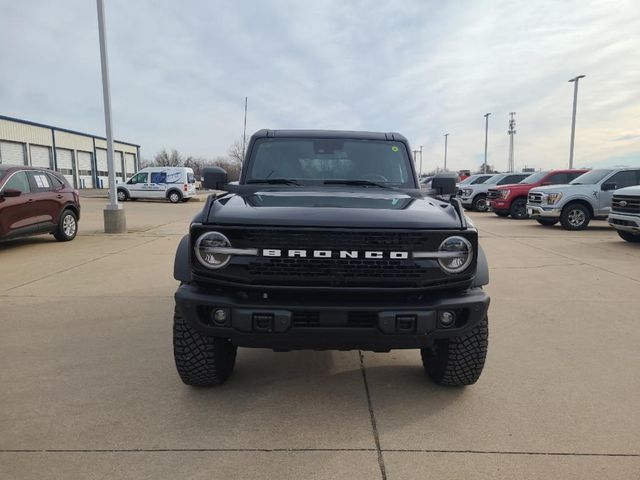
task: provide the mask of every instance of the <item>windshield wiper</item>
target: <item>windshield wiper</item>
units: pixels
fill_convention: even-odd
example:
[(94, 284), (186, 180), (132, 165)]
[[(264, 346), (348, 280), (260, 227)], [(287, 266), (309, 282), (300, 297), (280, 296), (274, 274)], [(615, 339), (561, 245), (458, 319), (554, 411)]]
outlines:
[(395, 189), (395, 187), (367, 180), (325, 180), (324, 183), (326, 185), (343, 185), (366, 186), (373, 186), (381, 188), (390, 189)]
[(281, 178), (267, 178), (263, 179), (251, 179), (246, 182), (248, 184), (275, 184), (296, 185), (301, 185), (297, 181), (289, 179)]

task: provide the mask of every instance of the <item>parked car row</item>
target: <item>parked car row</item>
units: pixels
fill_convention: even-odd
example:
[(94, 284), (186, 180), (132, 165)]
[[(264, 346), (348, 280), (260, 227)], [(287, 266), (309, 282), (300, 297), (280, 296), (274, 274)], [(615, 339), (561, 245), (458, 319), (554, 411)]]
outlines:
[[(472, 176), (459, 184), (458, 196), (462, 204), (466, 209), (480, 212), (490, 210), (499, 216), (517, 219), (533, 218), (542, 226), (552, 226), (559, 223), (567, 230), (584, 230), (592, 219), (608, 220), (609, 224), (618, 231), (620, 237), (629, 242), (640, 242), (640, 168), (626, 168), (595, 169), (594, 170), (576, 169), (543, 171), (528, 175), (511, 173)], [(517, 175), (525, 176), (516, 183)]]

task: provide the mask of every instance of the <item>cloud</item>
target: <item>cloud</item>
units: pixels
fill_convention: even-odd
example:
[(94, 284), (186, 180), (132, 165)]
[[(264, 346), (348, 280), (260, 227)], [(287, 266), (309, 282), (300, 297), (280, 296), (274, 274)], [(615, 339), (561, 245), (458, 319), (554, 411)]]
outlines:
[[(517, 111), (516, 166), (559, 167), (567, 165), (573, 86), (566, 80), (578, 74), (588, 75), (580, 84), (575, 156), (577, 164), (594, 164), (620, 158), (631, 159), (640, 148), (637, 126), (640, 115), (640, 63), (633, 60), (640, 47), (640, 6), (639, 2), (551, 1), (424, 2), (420, 0), (376, 2), (327, 0), (312, 2), (277, 0), (266, 2), (142, 1), (109, 0), (106, 6), (115, 134), (119, 138), (141, 144), (147, 158), (162, 148), (176, 148), (187, 154), (213, 156), (221, 154), (241, 135), (244, 95), (249, 96), (249, 132), (262, 128), (333, 128), (401, 131), (417, 146), (424, 145), (425, 171), (443, 163), (444, 133), (449, 132), (449, 165), (453, 168), (475, 168), (482, 159), (484, 144), (484, 112), (490, 112), (489, 163), (505, 169), (508, 149), (507, 122), (509, 111)], [(95, 3), (78, 0), (68, 0), (64, 9), (53, 1), (7, 2), (0, 17), (0, 56), (5, 76), (0, 86), (0, 113), (97, 133), (104, 132)]]

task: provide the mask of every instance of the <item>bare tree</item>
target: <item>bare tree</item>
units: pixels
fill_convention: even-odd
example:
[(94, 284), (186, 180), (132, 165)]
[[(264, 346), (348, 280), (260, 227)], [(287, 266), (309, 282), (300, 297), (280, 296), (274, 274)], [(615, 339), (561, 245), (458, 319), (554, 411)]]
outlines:
[(244, 161), (243, 154), (242, 140), (236, 140), (230, 147), (228, 152), (228, 156), (233, 160), (238, 161), (241, 165)]
[(210, 163), (206, 158), (200, 157), (192, 157), (190, 156), (185, 158), (183, 165), (192, 169), (196, 178), (201, 178), (203, 171), (204, 167)]
[(167, 152), (164, 148), (162, 151), (155, 155), (154, 160), (155, 166), (166, 166), (170, 167), (183, 166), (184, 160), (182, 156), (176, 149), (172, 149), (171, 152)]
[(237, 159), (218, 156), (209, 164), (223, 168), (227, 172), (229, 181), (235, 181), (239, 179), (241, 171), (242, 165)]

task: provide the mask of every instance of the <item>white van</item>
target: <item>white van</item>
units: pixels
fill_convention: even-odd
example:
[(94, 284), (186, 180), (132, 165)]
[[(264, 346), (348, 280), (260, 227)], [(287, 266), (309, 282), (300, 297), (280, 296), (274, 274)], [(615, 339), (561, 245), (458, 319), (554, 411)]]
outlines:
[(150, 199), (166, 199), (173, 203), (178, 203), (182, 201), (187, 201), (196, 195), (196, 182), (193, 170), (187, 167), (147, 167), (135, 174), (126, 181), (117, 183), (117, 195), (119, 201), (125, 201), (129, 199), (147, 198)]

